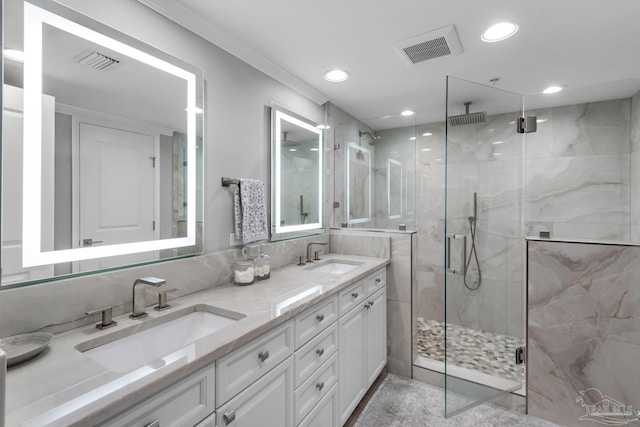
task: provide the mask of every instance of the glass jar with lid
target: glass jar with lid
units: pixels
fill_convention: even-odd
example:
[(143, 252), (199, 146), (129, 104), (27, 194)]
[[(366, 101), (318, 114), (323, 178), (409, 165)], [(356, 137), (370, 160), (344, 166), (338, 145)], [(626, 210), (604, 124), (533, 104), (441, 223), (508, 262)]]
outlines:
[(255, 273), (255, 278), (258, 280), (264, 280), (270, 277), (270, 257), (267, 253), (260, 252), (254, 261)]

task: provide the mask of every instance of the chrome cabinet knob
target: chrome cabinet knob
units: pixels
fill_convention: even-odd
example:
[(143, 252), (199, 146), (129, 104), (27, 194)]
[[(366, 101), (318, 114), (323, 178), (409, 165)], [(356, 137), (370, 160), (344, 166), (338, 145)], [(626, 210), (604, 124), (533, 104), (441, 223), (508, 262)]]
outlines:
[(317, 349), (316, 352), (317, 356), (320, 357), (324, 354), (325, 350), (323, 349)]
[(354, 299), (358, 298), (358, 295), (360, 295), (356, 292), (355, 292), (351, 294), (352, 298)]
[(324, 382), (320, 382), (316, 384), (316, 387), (318, 391), (321, 391), (324, 387)]
[(324, 315), (322, 314), (316, 316), (316, 319), (318, 323), (323, 321), (324, 319)]
[(261, 351), (258, 355), (259, 360), (263, 363), (269, 358), (269, 351), (267, 350)]

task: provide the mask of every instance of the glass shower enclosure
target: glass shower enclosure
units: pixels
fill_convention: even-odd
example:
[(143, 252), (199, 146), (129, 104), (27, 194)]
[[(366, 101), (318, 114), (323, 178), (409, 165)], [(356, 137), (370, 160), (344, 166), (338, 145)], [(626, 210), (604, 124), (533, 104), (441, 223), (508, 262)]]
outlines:
[(445, 312), (444, 325), (435, 319), (423, 322), (423, 333), (430, 337), (426, 342), (436, 342), (438, 337), (445, 337), (441, 352), (432, 352), (431, 357), (444, 360), (445, 386), (445, 415), (450, 416), (506, 393), (522, 390), (524, 381), (524, 365), (519, 359), (524, 343), (524, 268), (525, 246), (523, 223), (523, 190), (525, 135), (517, 130), (518, 121), (523, 115), (523, 95), (451, 77), (447, 78), (447, 119), (445, 125), (445, 208), (444, 213), (445, 273)]

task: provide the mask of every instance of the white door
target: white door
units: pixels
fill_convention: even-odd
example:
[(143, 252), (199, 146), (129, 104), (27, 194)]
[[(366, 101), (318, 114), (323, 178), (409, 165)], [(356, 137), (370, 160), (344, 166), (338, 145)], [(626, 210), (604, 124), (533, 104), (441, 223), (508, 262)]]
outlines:
[[(106, 245), (154, 240), (157, 238), (155, 222), (155, 140), (154, 136), (85, 123), (79, 123), (79, 222), (80, 226), (78, 246)], [(158, 256), (154, 252), (83, 261), (80, 264), (80, 270), (85, 271), (151, 260)]]
[[(23, 89), (5, 85), (3, 94), (2, 153), (2, 249), (2, 285), (35, 280), (54, 276), (53, 265), (22, 268), (22, 206), (23, 154)], [(53, 251), (54, 233), (54, 182), (53, 177), (54, 163), (54, 111), (55, 101), (53, 97), (44, 95), (42, 101), (42, 209), (41, 242), (43, 251)]]

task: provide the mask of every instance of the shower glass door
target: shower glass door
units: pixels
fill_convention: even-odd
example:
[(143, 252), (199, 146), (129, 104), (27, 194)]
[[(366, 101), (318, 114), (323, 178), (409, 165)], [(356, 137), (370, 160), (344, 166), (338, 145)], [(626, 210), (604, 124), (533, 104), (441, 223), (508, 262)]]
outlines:
[[(516, 130), (517, 119), (523, 115), (523, 96), (492, 87), (448, 77), (447, 84), (445, 237), (445, 324), (440, 326), (445, 337), (445, 415), (450, 416), (509, 392), (521, 392), (524, 379), (524, 364), (516, 364), (516, 350), (524, 345), (524, 288), (523, 175), (525, 137)], [(438, 327), (434, 321), (432, 327)]]

